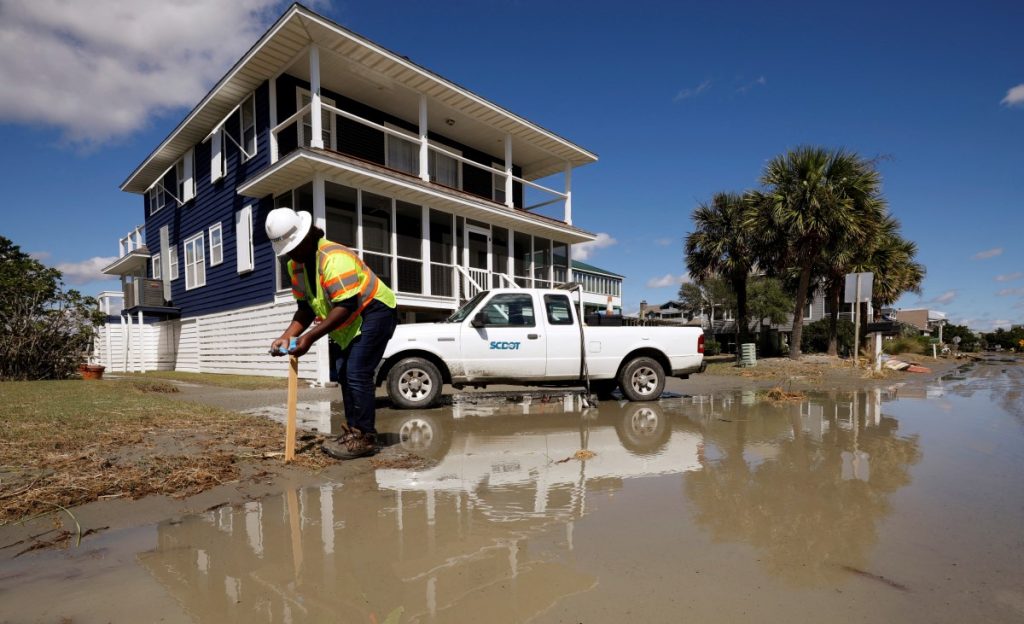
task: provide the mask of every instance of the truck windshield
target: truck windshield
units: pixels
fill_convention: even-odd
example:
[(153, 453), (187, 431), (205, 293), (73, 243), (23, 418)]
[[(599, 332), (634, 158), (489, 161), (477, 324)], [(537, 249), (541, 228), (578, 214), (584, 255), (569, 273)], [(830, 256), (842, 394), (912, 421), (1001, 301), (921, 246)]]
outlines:
[(489, 291), (481, 291), (460, 308), (452, 315), (445, 322), (454, 323), (462, 322), (475, 309), (482, 299), (486, 297), (489, 293)]

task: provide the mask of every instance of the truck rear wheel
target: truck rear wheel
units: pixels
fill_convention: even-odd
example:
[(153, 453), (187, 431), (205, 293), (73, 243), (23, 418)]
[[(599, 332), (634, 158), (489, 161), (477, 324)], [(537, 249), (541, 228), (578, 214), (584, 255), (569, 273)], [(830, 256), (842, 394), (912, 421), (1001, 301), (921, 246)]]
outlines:
[(650, 357), (640, 356), (632, 359), (622, 368), (618, 379), (620, 389), (624, 396), (631, 401), (650, 401), (658, 399), (662, 394), (666, 380), (664, 370), (657, 361)]
[(405, 409), (430, 408), (437, 404), (442, 392), (443, 380), (441, 373), (433, 363), (423, 358), (411, 357), (400, 361), (389, 371), (387, 382), (388, 395), (395, 406)]

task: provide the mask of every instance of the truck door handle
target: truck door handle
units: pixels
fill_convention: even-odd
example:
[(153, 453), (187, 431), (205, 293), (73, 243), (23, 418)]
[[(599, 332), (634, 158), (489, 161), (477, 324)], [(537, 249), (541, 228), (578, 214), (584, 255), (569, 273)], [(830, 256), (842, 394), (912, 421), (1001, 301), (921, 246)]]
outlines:
[(527, 335), (527, 338), (531, 340), (535, 340), (539, 338), (539, 335), (537, 334), (532, 334), (532, 333)]

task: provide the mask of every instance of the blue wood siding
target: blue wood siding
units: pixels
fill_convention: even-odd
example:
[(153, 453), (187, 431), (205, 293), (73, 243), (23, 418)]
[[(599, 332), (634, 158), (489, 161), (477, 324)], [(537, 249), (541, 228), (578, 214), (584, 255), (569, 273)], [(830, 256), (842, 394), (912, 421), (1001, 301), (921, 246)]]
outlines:
[[(237, 185), (269, 164), (269, 86), (264, 82), (256, 91), (257, 154), (243, 163), (240, 149), (228, 139), (223, 142), (226, 155), (225, 176), (213, 184), (210, 179), (211, 142), (195, 145), (195, 165), (196, 197), (181, 207), (169, 196), (164, 209), (146, 218), (146, 244), (154, 256), (160, 253), (160, 228), (169, 226), (169, 244), (177, 245), (178, 265), (178, 278), (172, 282), (172, 304), (181, 309), (184, 318), (273, 301), (275, 289), (275, 266), (272, 249), (262, 227), (267, 213), (272, 207), (272, 199), (257, 201), (239, 196), (236, 191)], [(253, 224), (254, 270), (243, 274), (237, 273), (235, 214), (248, 204), (253, 206)], [(185, 282), (184, 241), (201, 232), (204, 236), (204, 250), (206, 258), (206, 285), (186, 291)], [(219, 222), (222, 228), (223, 262), (216, 266), (210, 266), (209, 227)], [(240, 118), (237, 113), (226, 125), (226, 130), (238, 138)], [(175, 189), (173, 169), (165, 179), (165, 187)]]

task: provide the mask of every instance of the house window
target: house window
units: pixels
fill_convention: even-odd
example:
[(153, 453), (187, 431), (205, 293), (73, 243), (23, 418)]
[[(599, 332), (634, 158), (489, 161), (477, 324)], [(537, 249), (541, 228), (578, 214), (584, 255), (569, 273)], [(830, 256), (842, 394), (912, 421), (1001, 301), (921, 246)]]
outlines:
[[(493, 187), (492, 198), (496, 203), (505, 204), (506, 202), (505, 183), (505, 175), (497, 173), (492, 173), (492, 181)], [(492, 163), (492, 168), (504, 170), (505, 166), (504, 163)]]
[[(389, 134), (386, 134), (386, 166), (392, 169), (415, 175), (419, 174), (419, 143)], [(388, 125), (392, 128), (398, 128)]]
[[(431, 181), (455, 189), (461, 189), (461, 163), (456, 159), (444, 154), (431, 150), (429, 154), (428, 165), (428, 170)], [(445, 148), (450, 151), (454, 151), (449, 148)]]
[(391, 257), (393, 253), (391, 242), (392, 222), (392, 199), (362, 191), (361, 196), (362, 204), (363, 260), (372, 271), (387, 284), (392, 285)]
[(812, 299), (806, 303), (804, 310), (804, 320), (810, 320), (813, 315), (813, 299)]
[(223, 250), (222, 227), (220, 221), (209, 228), (210, 263), (210, 266), (220, 265), (223, 260)]
[(423, 293), (423, 285), (422, 244), (423, 238), (422, 207), (400, 201), (396, 201), (396, 207), (395, 232), (396, 236), (397, 273), (395, 282), (391, 286), (401, 292), (418, 293)]
[(151, 215), (156, 213), (165, 207), (165, 198), (162, 185), (158, 182), (154, 186), (150, 188), (148, 192), (149, 214)]
[(184, 245), (185, 261), (185, 276), (186, 290), (204, 286), (206, 282), (205, 267), (206, 269), (204, 243), (204, 236), (202, 232), (185, 241)]
[(161, 259), (159, 253), (151, 258), (151, 269), (152, 279), (161, 279)]
[[(321, 107), (321, 130), (324, 149), (335, 149), (335, 115)], [(312, 120), (311, 113), (306, 113), (298, 126), (298, 137), (300, 146), (310, 147), (312, 134)], [(308, 90), (300, 89), (298, 93), (298, 106), (300, 110), (311, 102), (311, 94)], [(321, 103), (336, 107), (335, 100), (321, 96)]]
[(168, 248), (169, 258), (169, 279), (173, 281), (179, 278), (179, 266), (178, 262), (177, 249), (176, 245), (173, 245)]
[(242, 159), (244, 161), (249, 159), (256, 155), (257, 151), (256, 132), (255, 96), (252, 93), (242, 104), (240, 108), (241, 118), (241, 145), (243, 150)]

